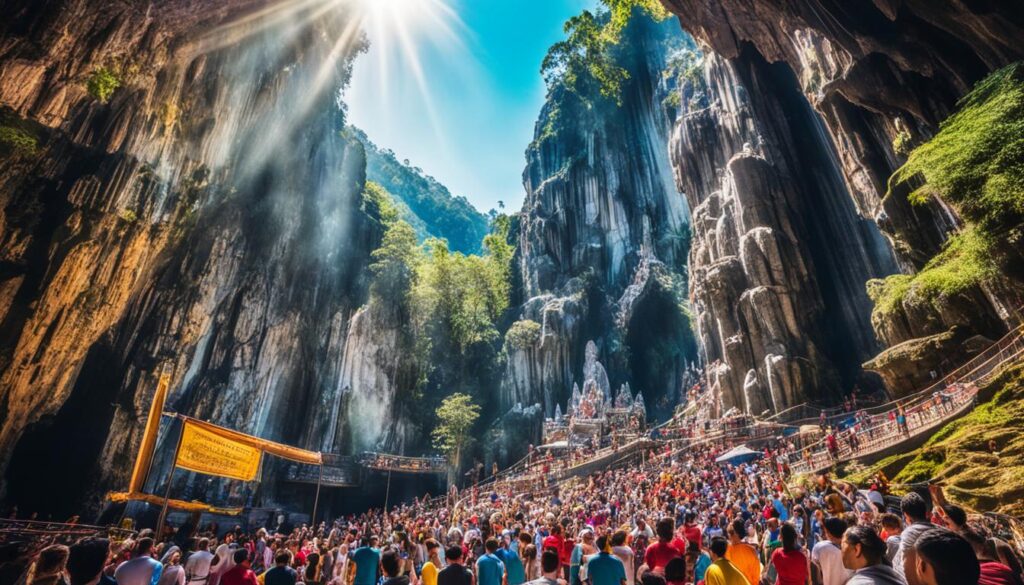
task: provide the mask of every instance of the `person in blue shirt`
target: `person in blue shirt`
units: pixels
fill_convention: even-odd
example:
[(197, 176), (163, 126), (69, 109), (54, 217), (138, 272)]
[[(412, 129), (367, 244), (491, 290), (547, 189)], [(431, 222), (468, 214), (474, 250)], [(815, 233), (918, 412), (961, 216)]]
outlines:
[(353, 585), (376, 585), (378, 578), (378, 572), (380, 564), (381, 552), (377, 546), (379, 538), (375, 535), (364, 541), (364, 545), (351, 553), (349, 557), (349, 561), (356, 563), (356, 572)]
[(485, 545), (486, 552), (477, 562), (477, 583), (480, 585), (506, 585), (505, 567), (501, 560), (495, 555), (499, 547), (497, 539), (491, 537), (486, 540)]
[(772, 504), (774, 508), (778, 513), (780, 522), (784, 523), (789, 520), (789, 514), (787, 509), (782, 499), (781, 494), (777, 494), (772, 500)]
[(522, 585), (526, 579), (525, 570), (521, 559), (518, 553), (518, 540), (513, 538), (510, 543), (511, 531), (504, 531), (502, 542), (502, 546), (494, 554), (503, 564), (506, 571), (507, 585)]
[(598, 554), (591, 557), (587, 564), (587, 573), (592, 585), (625, 585), (627, 579), (624, 565), (620, 559), (608, 552), (608, 535), (602, 535), (597, 540)]
[[(698, 582), (704, 580), (704, 575), (708, 567), (712, 565), (712, 560), (708, 554), (701, 550), (700, 546), (693, 542), (689, 542), (687, 549), (687, 560), (689, 565), (694, 567), (694, 582)], [(666, 573), (668, 572), (668, 568), (666, 568)]]

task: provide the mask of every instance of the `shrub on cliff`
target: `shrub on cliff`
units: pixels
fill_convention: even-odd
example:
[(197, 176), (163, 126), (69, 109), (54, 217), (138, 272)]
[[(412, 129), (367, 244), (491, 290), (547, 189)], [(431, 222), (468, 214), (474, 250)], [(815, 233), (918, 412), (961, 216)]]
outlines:
[(18, 128), (7, 126), (0, 126), (0, 151), (7, 150), (14, 154), (24, 156), (30, 156), (36, 153), (38, 149), (38, 142), (36, 138), (28, 133)]
[(102, 103), (106, 103), (117, 89), (123, 84), (120, 78), (112, 69), (106, 67), (100, 67), (92, 72), (89, 76), (86, 83), (88, 93), (94, 98)]
[(923, 269), (913, 275), (895, 274), (882, 279), (874, 279), (868, 282), (867, 289), (868, 295), (874, 303), (874, 311), (881, 316), (887, 316), (899, 311), (905, 301), (928, 303), (940, 297), (946, 297), (961, 293), (978, 286), (999, 274), (999, 270), (990, 253), (992, 244), (978, 228), (969, 227), (949, 238), (942, 251), (930, 260)]
[(936, 136), (912, 151), (906, 163), (892, 178), (897, 184), (918, 175), (925, 179), (925, 184), (911, 195), (912, 202), (924, 202), (935, 192), (953, 203), (966, 220), (977, 225), (985, 234), (1008, 238), (1011, 243), (1019, 243), (1024, 235), (1024, 111), (1024, 64), (1016, 64), (995, 72), (976, 86), (959, 104), (959, 110), (945, 121)]
[(33, 156), (38, 152), (40, 139), (44, 136), (41, 127), (36, 123), (20, 118), (10, 110), (4, 108), (0, 113), (0, 157), (9, 155), (25, 157)]
[(507, 348), (514, 349), (519, 349), (528, 347), (540, 339), (542, 328), (540, 324), (532, 320), (526, 319), (514, 322), (505, 335), (505, 344)]

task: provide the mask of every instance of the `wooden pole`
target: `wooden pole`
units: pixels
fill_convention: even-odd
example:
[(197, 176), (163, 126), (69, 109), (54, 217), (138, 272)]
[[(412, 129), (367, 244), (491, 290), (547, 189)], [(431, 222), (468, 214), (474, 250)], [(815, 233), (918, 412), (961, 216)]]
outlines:
[(319, 470), (318, 480), (316, 486), (316, 490), (313, 509), (311, 520), (311, 528), (315, 531), (317, 511), (319, 498), (320, 490), (323, 474), (323, 463), (321, 458)]
[(159, 540), (162, 540), (162, 534), (168, 510), (169, 498), (171, 488), (173, 481), (173, 476), (176, 469), (176, 462), (179, 454), (184, 428), (184, 422), (182, 422), (182, 426), (177, 440), (173, 458), (167, 481), (164, 497), (164, 501), (157, 525), (156, 535)]
[(386, 494), (384, 506), (384, 511), (385, 515), (387, 514), (389, 498), (392, 471), (389, 467), (388, 474), (388, 478), (386, 488)]

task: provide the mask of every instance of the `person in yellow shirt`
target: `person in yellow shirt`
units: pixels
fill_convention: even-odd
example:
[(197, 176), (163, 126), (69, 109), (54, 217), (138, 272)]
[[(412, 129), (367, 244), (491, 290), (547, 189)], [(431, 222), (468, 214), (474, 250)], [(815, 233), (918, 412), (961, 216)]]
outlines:
[(756, 585), (760, 579), (762, 567), (755, 548), (743, 541), (743, 537), (746, 533), (746, 527), (743, 519), (737, 519), (728, 525), (727, 530), (729, 542), (725, 556), (746, 578), (749, 583)]
[(421, 579), (423, 585), (437, 585), (438, 574), (442, 566), (439, 555), (440, 544), (435, 540), (431, 538), (425, 541), (425, 545), (427, 550), (428, 560), (423, 566), (421, 570)]
[(746, 576), (731, 562), (725, 558), (729, 545), (724, 537), (718, 536), (711, 539), (709, 549), (713, 562), (706, 570), (704, 579), (705, 585), (751, 585)]

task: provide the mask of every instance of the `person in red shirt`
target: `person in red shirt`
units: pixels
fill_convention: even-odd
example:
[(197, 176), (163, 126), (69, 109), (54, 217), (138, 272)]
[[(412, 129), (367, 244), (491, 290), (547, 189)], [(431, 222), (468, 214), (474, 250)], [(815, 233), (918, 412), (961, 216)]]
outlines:
[(798, 545), (798, 533), (792, 524), (783, 523), (780, 532), (782, 547), (777, 549), (772, 553), (770, 561), (775, 568), (777, 576), (775, 585), (807, 585), (809, 576), (809, 571), (807, 558)]
[(233, 557), (235, 565), (221, 576), (220, 585), (259, 585), (256, 575), (251, 569), (248, 551), (242, 548), (235, 551)]
[(962, 527), (959, 532), (960, 536), (968, 542), (973, 550), (979, 563), (980, 574), (978, 585), (1022, 585), (1021, 578), (1008, 566), (998, 560), (987, 529), (979, 523), (973, 521)]
[(558, 553), (560, 564), (560, 572), (565, 573), (565, 578), (568, 582), (568, 572), (571, 550), (573, 545), (563, 537), (562, 525), (556, 524), (551, 529), (551, 534), (544, 539), (542, 543), (543, 550), (551, 549)]
[[(685, 515), (683, 530), (683, 534), (687, 541), (696, 543), (699, 548), (702, 544), (702, 532), (700, 528), (696, 523), (696, 513), (690, 512)], [(681, 554), (685, 554), (685, 544)]]
[(655, 531), (658, 538), (658, 542), (652, 544), (647, 548), (644, 558), (645, 562), (651, 570), (663, 572), (665, 567), (671, 559), (683, 556), (678, 549), (672, 542), (675, 530), (674, 520), (670, 517), (666, 517), (659, 520), (656, 525)]

